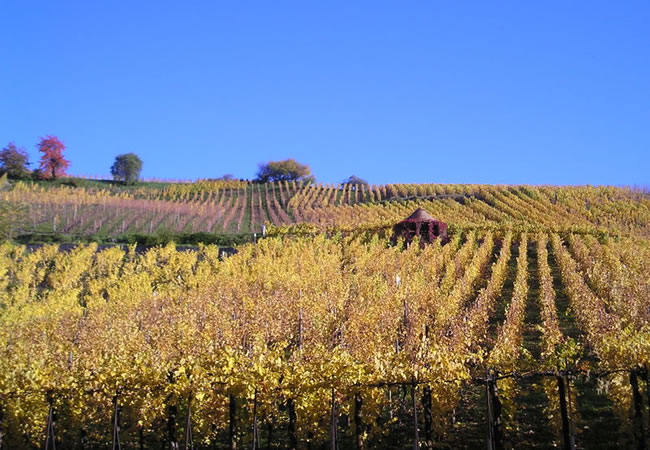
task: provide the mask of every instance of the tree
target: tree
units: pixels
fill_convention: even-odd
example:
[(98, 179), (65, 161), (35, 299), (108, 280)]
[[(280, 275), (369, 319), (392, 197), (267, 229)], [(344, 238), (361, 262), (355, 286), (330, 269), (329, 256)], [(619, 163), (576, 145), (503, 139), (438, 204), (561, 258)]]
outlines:
[(23, 148), (19, 148), (11, 141), (0, 153), (0, 165), (1, 163), (0, 171), (13, 178), (23, 178), (29, 175), (29, 171), (26, 167), (29, 165), (27, 152)]
[(117, 156), (111, 168), (111, 173), (115, 180), (121, 180), (128, 184), (136, 182), (139, 178), (143, 163), (141, 159), (134, 153), (128, 153), (126, 154), (122, 154)]
[(343, 180), (343, 184), (348, 184), (356, 186), (361, 186), (361, 185), (365, 186), (369, 186), (369, 183), (365, 180), (361, 178), (354, 175), (351, 175), (350, 177), (345, 180)]
[(39, 170), (43, 177), (54, 180), (58, 177), (65, 176), (65, 172), (69, 165), (69, 162), (63, 156), (63, 150), (65, 149), (65, 145), (55, 136), (47, 136), (42, 138), (38, 145), (38, 149), (44, 155), (41, 157)]
[(256, 181), (263, 183), (279, 181), (303, 181), (309, 183), (311, 183), (315, 181), (310, 169), (307, 165), (303, 165), (292, 159), (288, 159), (283, 161), (272, 161), (264, 164), (260, 164)]

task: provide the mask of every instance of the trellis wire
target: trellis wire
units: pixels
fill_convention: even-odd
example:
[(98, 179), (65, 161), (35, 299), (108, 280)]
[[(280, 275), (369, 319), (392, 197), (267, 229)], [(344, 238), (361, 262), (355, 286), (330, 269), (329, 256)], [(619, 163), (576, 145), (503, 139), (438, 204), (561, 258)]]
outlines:
[[(489, 369), (484, 377), (475, 376), (465, 379), (420, 379), (385, 381), (370, 383), (356, 383), (346, 387), (351, 388), (383, 388), (398, 387), (411, 388), (413, 415), (413, 448), (419, 449), (419, 438), (416, 390), (418, 386), (430, 386), (434, 384), (467, 382), (486, 385), (488, 435), (486, 436), (488, 449), (495, 450), (503, 448), (501, 428), (501, 405), (498, 397), (497, 382), (508, 378), (521, 379), (531, 377), (553, 377), (557, 380), (562, 420), (562, 434), (565, 449), (572, 450), (576, 448), (575, 437), (571, 421), (571, 410), (568, 378), (581, 376), (595, 378), (605, 378), (614, 374), (629, 373), (634, 411), (632, 419), (634, 438), (638, 449), (646, 449), (646, 437), (643, 419), (643, 399), (638, 384), (638, 377), (642, 378), (646, 384), (646, 389), (650, 391), (647, 368), (620, 368), (598, 371), (573, 368), (560, 371), (533, 371), (500, 373)], [(71, 389), (51, 390), (44, 391), (34, 391), (21, 394), (11, 393), (3, 395), (4, 398), (26, 397), (32, 395), (45, 394), (48, 407), (44, 446), (45, 450), (56, 449), (55, 423), (56, 415), (54, 406), (55, 394), (71, 393)], [(125, 392), (139, 392), (135, 389), (121, 388), (113, 395), (112, 434), (112, 449), (117, 450), (121, 449), (120, 436), (120, 422), (121, 408), (119, 402), (120, 395)], [(338, 450), (338, 405), (335, 398), (335, 387), (322, 385), (331, 391), (330, 450)], [(228, 393), (229, 405), (229, 430), (230, 448), (237, 449), (237, 416), (238, 404), (236, 396)], [(295, 398), (288, 398), (285, 403), (289, 418), (288, 429), (290, 448), (297, 448)], [(361, 414), (362, 396), (358, 389), (354, 395), (355, 410), (356, 448), (363, 448), (362, 432), (364, 427)], [(185, 450), (194, 449), (191, 416), (192, 392), (188, 395), (185, 425)], [(259, 431), (257, 421), (257, 388), (253, 400), (253, 449), (259, 449)], [(168, 425), (168, 439), (172, 448), (180, 448), (175, 436), (175, 426), (171, 421)], [(170, 412), (169, 420), (175, 421), (178, 406), (169, 404), (175, 410)], [(426, 393), (420, 401), (425, 409), (425, 419), (427, 414)], [(427, 441), (431, 439), (429, 427), (425, 420), (426, 436)], [(99, 390), (85, 390), (84, 394), (96, 394)], [(140, 441), (142, 442), (142, 431), (140, 427)]]

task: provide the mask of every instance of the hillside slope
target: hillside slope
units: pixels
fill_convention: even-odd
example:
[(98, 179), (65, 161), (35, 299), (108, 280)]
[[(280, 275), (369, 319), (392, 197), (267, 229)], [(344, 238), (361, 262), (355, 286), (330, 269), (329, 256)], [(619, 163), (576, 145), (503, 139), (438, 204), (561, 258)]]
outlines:
[(151, 234), (159, 232), (178, 233), (195, 233), (200, 232), (226, 234), (261, 233), (264, 224), (284, 227), (308, 223), (315, 228), (335, 228), (344, 229), (388, 227), (405, 217), (418, 207), (422, 207), (437, 218), (455, 226), (465, 228), (477, 227), (495, 229), (504, 227), (526, 230), (563, 231), (650, 236), (650, 195), (630, 189), (611, 187), (500, 186), (486, 185), (405, 185), (399, 184), (369, 187), (312, 185), (304, 186), (293, 183), (252, 184), (237, 182), (199, 182), (191, 184), (172, 184), (162, 189), (142, 188), (127, 190), (17, 184), (7, 191), (0, 193), (1, 200), (25, 207), (25, 217), (21, 226), (24, 233), (63, 233), (75, 235), (100, 235), (109, 237), (132, 233)]

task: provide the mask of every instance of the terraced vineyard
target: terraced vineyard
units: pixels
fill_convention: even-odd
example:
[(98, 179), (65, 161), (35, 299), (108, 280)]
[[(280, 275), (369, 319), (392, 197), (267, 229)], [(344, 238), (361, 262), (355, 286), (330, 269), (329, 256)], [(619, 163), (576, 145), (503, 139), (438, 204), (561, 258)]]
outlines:
[(316, 230), (329, 228), (348, 230), (362, 228), (384, 228), (407, 216), (418, 207), (422, 207), (434, 216), (457, 227), (467, 228), (498, 229), (505, 226), (532, 231), (536, 230), (615, 233), (648, 237), (650, 233), (650, 200), (646, 194), (622, 188), (602, 187), (552, 187), (461, 185), (392, 185), (367, 187), (350, 185), (330, 186), (287, 183), (252, 184), (237, 182), (199, 182), (191, 184), (172, 184), (164, 189), (138, 189), (134, 190), (86, 189), (70, 187), (45, 188), (40, 185), (19, 184), (0, 194), (1, 200), (24, 206), (27, 212), (23, 226), (24, 232), (36, 233), (41, 232), (112, 236), (131, 233), (153, 234), (157, 232), (260, 233), (264, 224), (284, 227), (304, 223)]

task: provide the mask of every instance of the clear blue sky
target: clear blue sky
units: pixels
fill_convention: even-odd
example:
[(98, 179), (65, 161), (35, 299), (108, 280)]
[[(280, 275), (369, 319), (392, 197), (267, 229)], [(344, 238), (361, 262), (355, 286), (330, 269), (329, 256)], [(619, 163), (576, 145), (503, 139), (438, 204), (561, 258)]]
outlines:
[(135, 152), (144, 160), (144, 177), (190, 179), (228, 174), (253, 179), (259, 162), (292, 157), (311, 166), (318, 181), (335, 184), (353, 173), (375, 184), (398, 182), (573, 184), (650, 184), (650, 1), (542, 1), (536, 2), (362, 1), (55, 1), (3, 0), (0, 4), (0, 148), (13, 141), (27, 149), (33, 162), (39, 158), (35, 146), (42, 135), (56, 135), (65, 142), (73, 174), (107, 174), (116, 154)]

